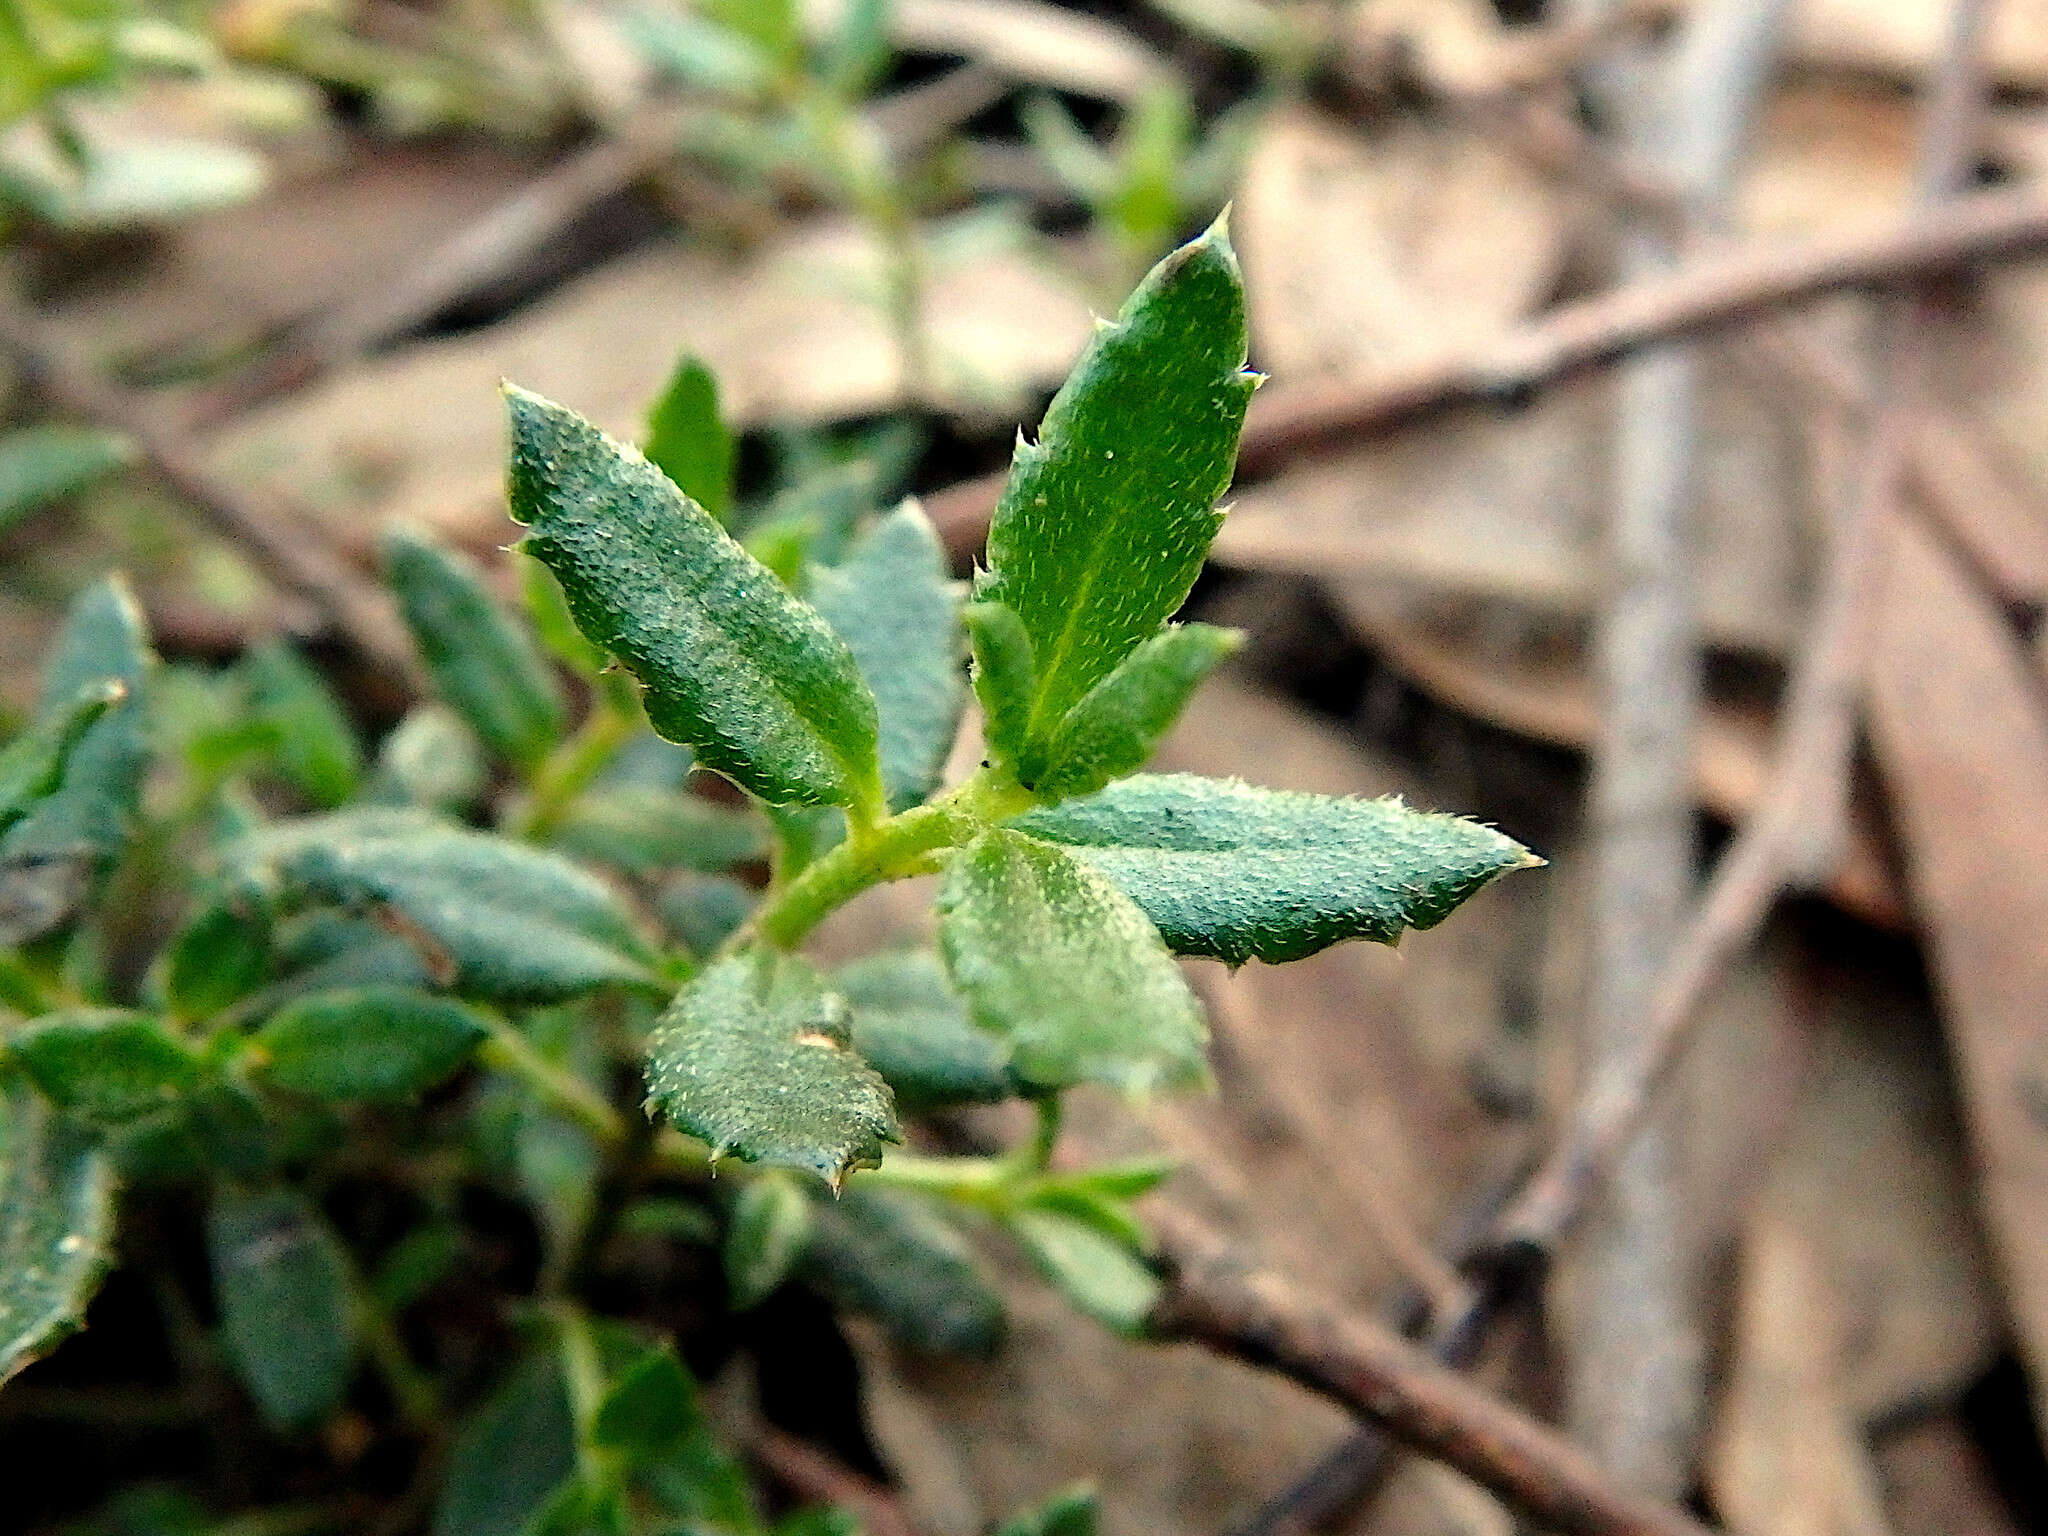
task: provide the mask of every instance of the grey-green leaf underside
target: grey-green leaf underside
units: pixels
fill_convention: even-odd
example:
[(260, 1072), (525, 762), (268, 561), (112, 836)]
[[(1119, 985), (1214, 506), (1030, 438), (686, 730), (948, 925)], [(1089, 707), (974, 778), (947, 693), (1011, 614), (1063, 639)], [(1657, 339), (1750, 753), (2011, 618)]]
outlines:
[(722, 1156), (807, 1169), (837, 1186), (849, 1169), (879, 1164), (884, 1142), (899, 1140), (892, 1095), (885, 1081), (850, 1048), (847, 1002), (803, 959), (775, 951), (748, 951), (713, 964), (680, 993), (658, 1022), (649, 1045), (649, 1103)]
[(663, 737), (693, 747), (699, 761), (773, 804), (840, 805), (880, 811), (875, 703), (846, 644), (814, 609), (796, 597), (637, 451), (619, 444), (567, 408), (512, 388), (507, 393), (512, 423), (511, 510), (530, 530), (522, 547), (555, 572), (581, 631), (620, 659), (642, 681), (649, 720)]
[(1064, 850), (1004, 828), (983, 833), (951, 862), (937, 900), (941, 946), (950, 972), (976, 1022), (1008, 1044), (1010, 1071), (1023, 1083), (1046, 1091), (1095, 1080), (1132, 1095), (1206, 1082), (1206, 1029), (1201, 1012), (1167, 949), (1145, 915), (1119, 889)]
[(1392, 943), (1405, 928), (1429, 928), (1497, 875), (1541, 862), (1514, 840), (1489, 827), (1454, 816), (1417, 811), (1392, 798), (1375, 800), (1275, 791), (1235, 781), (1176, 774), (1133, 776), (1092, 796), (1031, 812), (1016, 824), (1033, 836), (1064, 845), (1131, 897), (1179, 954), (1212, 956), (1236, 965), (1252, 957), (1275, 963), (1302, 958), (1345, 939), (1363, 938)]
[(359, 809), (285, 823), (248, 835), (230, 849), (225, 861), (230, 878), (242, 889), (288, 906), (327, 904), (378, 912), (418, 947), (435, 977), (460, 992), (509, 1001), (546, 1001), (564, 998), (607, 983), (646, 984), (651, 980), (643, 941), (607, 886), (560, 856), (500, 837), (468, 830), (417, 811)]

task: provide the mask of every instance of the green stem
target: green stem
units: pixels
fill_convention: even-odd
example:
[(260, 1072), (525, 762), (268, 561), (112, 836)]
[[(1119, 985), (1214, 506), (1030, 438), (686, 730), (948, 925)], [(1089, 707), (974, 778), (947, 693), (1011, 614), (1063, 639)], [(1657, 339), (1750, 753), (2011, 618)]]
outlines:
[(446, 1432), (446, 1413), (435, 1381), (416, 1365), (398, 1332), (392, 1317), (359, 1276), (355, 1279), (357, 1324), (369, 1356), (391, 1393), (402, 1418), (415, 1430), (430, 1438)]
[(540, 1055), (523, 1033), (506, 1020), (493, 1016), (489, 1021), (490, 1032), (478, 1053), (484, 1062), (518, 1080), (546, 1104), (582, 1126), (603, 1147), (614, 1150), (627, 1142), (630, 1132), (625, 1116), (587, 1083)]
[(934, 1196), (967, 1206), (997, 1213), (1007, 1207), (1015, 1170), (1009, 1159), (990, 1157), (934, 1157), (896, 1150), (888, 1155), (881, 1167), (862, 1170), (852, 1176), (862, 1187), (900, 1189)]
[(1042, 1173), (1049, 1169), (1063, 1121), (1063, 1099), (1058, 1093), (1050, 1093), (1033, 1101), (1036, 1117), (1032, 1139), (1018, 1151), (1022, 1166), (1032, 1173)]
[(604, 1374), (596, 1340), (587, 1315), (574, 1303), (561, 1300), (547, 1309), (558, 1330), (563, 1374), (576, 1427), (577, 1457), (580, 1471), (589, 1485), (595, 1488), (608, 1479), (608, 1470), (590, 1432), (604, 1394)]
[(536, 773), (531, 797), (512, 827), (515, 835), (531, 840), (544, 840), (556, 830), (572, 803), (590, 784), (638, 729), (636, 713), (620, 707), (617, 699), (602, 691), (578, 731), (547, 757)]
[(772, 893), (753, 919), (728, 941), (727, 952), (757, 941), (785, 949), (795, 945), (828, 914), (871, 886), (929, 871), (929, 856), (939, 849), (961, 845), (985, 827), (1019, 814), (1033, 805), (1033, 798), (1006, 776), (984, 768), (939, 801), (884, 818), (868, 828), (855, 830), (847, 840), (811, 864), (778, 893)]

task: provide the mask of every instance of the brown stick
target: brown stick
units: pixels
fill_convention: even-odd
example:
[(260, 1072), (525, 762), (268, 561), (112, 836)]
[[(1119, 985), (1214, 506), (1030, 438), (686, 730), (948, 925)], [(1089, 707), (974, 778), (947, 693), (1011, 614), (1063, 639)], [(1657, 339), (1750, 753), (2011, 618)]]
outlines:
[[(1906, 216), (1888, 227), (1742, 249), (1561, 307), (1469, 352), (1388, 371), (1372, 381), (1279, 385), (1255, 397), (1240, 448), (1239, 475), (1257, 477), (1304, 450), (1414, 422), (1457, 406), (1485, 402), (1510, 403), (1530, 390), (1614, 361), (1658, 343), (1727, 325), (1830, 292), (1863, 287), (1894, 287), (1985, 262), (2008, 260), (2048, 251), (2048, 188), (2024, 186), (1977, 193), (1955, 199), (1937, 212)], [(930, 497), (925, 505), (952, 549), (965, 554), (978, 546), (1003, 481), (998, 474), (963, 483)]]
[(146, 462), (176, 492), (258, 564), (283, 592), (306, 602), (344, 644), (377, 670), (410, 677), (414, 660), (393, 615), (376, 586), (338, 557), (310, 514), (278, 496), (242, 487), (219, 475), (183, 434), (166, 423), (151, 402), (98, 374), (55, 337), (12, 294), (0, 293), (0, 348), (19, 369), (30, 386), (58, 408), (124, 434), (137, 444)]
[(1273, 1370), (1343, 1405), (1424, 1453), (1458, 1469), (1537, 1521), (1572, 1536), (1708, 1536), (1708, 1529), (1677, 1510), (1614, 1489), (1583, 1453), (1550, 1428), (1497, 1400), (1388, 1330), (1313, 1300), (1278, 1277), (1245, 1266), (1222, 1239), (1182, 1213), (1155, 1213), (1169, 1285), (1151, 1320), (1158, 1336), (1199, 1342), (1217, 1352)]
[(782, 1431), (768, 1428), (752, 1445), (753, 1457), (768, 1474), (804, 1500), (839, 1506), (857, 1514), (871, 1536), (918, 1536), (917, 1529), (892, 1489), (847, 1466), (819, 1447)]

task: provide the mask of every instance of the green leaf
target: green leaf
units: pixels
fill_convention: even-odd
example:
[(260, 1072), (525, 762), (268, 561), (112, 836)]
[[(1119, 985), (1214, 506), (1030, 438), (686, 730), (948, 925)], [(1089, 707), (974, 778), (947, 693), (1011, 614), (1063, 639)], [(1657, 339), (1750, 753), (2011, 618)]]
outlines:
[(362, 751), (351, 723), (321, 676), (293, 650), (274, 641), (251, 648), (241, 664), (250, 689), (251, 714), (274, 731), (276, 762), (283, 774), (316, 807), (330, 810), (354, 796), (362, 775)]
[(1101, 328), (1046, 412), (1039, 443), (1020, 442), (987, 539), (987, 570), (977, 579), (976, 599), (1002, 602), (1018, 614), (1036, 657), (1035, 687), (1026, 719), (1004, 721), (997, 734), (1017, 736), (1028, 752), (1047, 743), (1064, 715), (1179, 608), (1194, 582), (1221, 521), (1214, 504), (1231, 479), (1239, 433), (1256, 377), (1244, 371), (1246, 340), (1243, 288), (1235, 257), (1221, 224), (1163, 260), (1135, 291), (1115, 322)]
[(0, 437), (0, 531), (47, 506), (75, 495), (106, 474), (133, 461), (133, 444), (124, 436), (93, 428), (46, 425), (15, 429)]
[(710, 967), (685, 988), (659, 1020), (649, 1048), (649, 1103), (713, 1147), (713, 1154), (810, 1170), (837, 1186), (849, 1169), (878, 1164), (884, 1142), (899, 1140), (890, 1090), (878, 1074), (850, 1049), (847, 1005), (805, 960), (779, 952), (755, 951), (732, 956)]
[(941, 947), (948, 967), (978, 1024), (1009, 1044), (1011, 1072), (1035, 1089), (1054, 1090), (1085, 1081), (1102, 1082), (1135, 1097), (1163, 1087), (1206, 1083), (1206, 1030), (1199, 1008), (1151, 922), (1113, 884), (1062, 850), (1004, 828), (984, 833), (953, 859), (938, 897)]
[(0, 837), (0, 945), (19, 944), (59, 927), (77, 911), (96, 873), (122, 849), (134, 822), (150, 751), (146, 733), (146, 680), (155, 663), (147, 644), (141, 613), (124, 579), (114, 575), (90, 587), (73, 602), (44, 673), (38, 717), (67, 715), (83, 692), (113, 679), (125, 689), (125, 695), (85, 729), (64, 763), (61, 782)]
[(897, 812), (924, 801), (938, 785), (958, 728), (965, 700), (959, 591), (948, 570), (944, 550), (928, 519), (914, 502), (906, 502), (861, 537), (843, 563), (814, 573), (811, 600), (849, 646), (877, 703), (882, 781), (890, 810)]
[(188, 1020), (208, 1019), (246, 996), (269, 979), (273, 966), (269, 922), (259, 907), (218, 900), (201, 907), (178, 934), (165, 956), (164, 996), (171, 1009)]
[(852, 1039), (856, 1050), (878, 1070), (906, 1107), (923, 1108), (974, 1102), (993, 1103), (1012, 1097), (1016, 1089), (1005, 1067), (1006, 1051), (996, 1038), (975, 1026), (937, 957), (929, 952), (907, 951), (870, 955), (839, 970), (832, 983), (852, 1005)]
[(795, 1512), (778, 1521), (773, 1528), (773, 1536), (864, 1536), (865, 1528), (859, 1517), (848, 1510), (835, 1507), (814, 1507)]
[(160, 1021), (140, 1013), (109, 1009), (65, 1012), (39, 1018), (13, 1040), (10, 1050), (31, 1080), (59, 1109), (99, 1126), (118, 1125), (170, 1107), (193, 1089), (201, 1075), (201, 1061), (188, 1045), (167, 1032)]
[(0, 1382), (4, 1382), (82, 1325), (86, 1307), (108, 1265), (113, 1228), (112, 1177), (96, 1137), (83, 1127), (65, 1123), (23, 1083), (0, 1076)]
[(378, 1266), (370, 1287), (377, 1302), (390, 1313), (401, 1313), (418, 1302), (451, 1274), (462, 1260), (465, 1244), (464, 1229), (450, 1219), (436, 1217), (424, 1221), (393, 1244)]
[(713, 955), (745, 921), (757, 903), (758, 891), (732, 878), (684, 873), (667, 884), (660, 894), (658, 906), (663, 921), (671, 935), (694, 955), (701, 957)]
[(607, 1388), (593, 1415), (589, 1437), (596, 1446), (622, 1453), (635, 1462), (659, 1456), (675, 1449), (684, 1438), (702, 1428), (703, 1421), (694, 1383), (671, 1348), (665, 1345), (651, 1349), (627, 1367)]
[(744, 1184), (734, 1200), (721, 1256), (733, 1308), (742, 1312), (756, 1306), (783, 1283), (809, 1243), (812, 1227), (810, 1198), (791, 1176), (771, 1168)]
[(451, 1452), (432, 1527), (435, 1536), (520, 1536), (530, 1519), (575, 1469), (576, 1437), (574, 1417), (556, 1351), (550, 1348), (530, 1352), (464, 1425)]
[(997, 1529), (995, 1536), (1096, 1536), (1099, 1522), (1098, 1498), (1093, 1487), (1085, 1484), (1065, 1489), (1037, 1506), (1014, 1514)]
[(969, 1247), (939, 1207), (914, 1195), (855, 1184), (837, 1201), (819, 1201), (814, 1211), (814, 1237), (801, 1265), (804, 1277), (840, 1307), (875, 1318), (898, 1342), (919, 1353), (987, 1358), (1000, 1346), (1004, 1328), (1003, 1306)]
[(13, 826), (59, 787), (71, 757), (87, 730), (126, 695), (124, 686), (114, 679), (86, 685), (64, 708), (41, 713), (0, 752), (0, 829)]
[(700, 359), (684, 355), (648, 415), (644, 455), (683, 492), (719, 522), (730, 527), (735, 467), (735, 444), (719, 413), (717, 386), (713, 374)]
[(490, 767), (478, 736), (452, 709), (431, 701), (412, 708), (386, 736), (379, 746), (375, 772), (366, 797), (380, 804), (409, 806), (456, 815), (479, 803), (489, 787)]
[(1139, 1337), (1162, 1289), (1158, 1277), (1121, 1241), (1095, 1224), (1062, 1212), (1028, 1208), (1011, 1214), (1004, 1222), (1045, 1278), (1078, 1310), (1124, 1336)]
[(661, 736), (693, 747), (701, 763), (772, 803), (841, 804), (874, 818), (881, 810), (875, 705), (849, 649), (817, 612), (797, 598), (648, 462), (564, 408), (517, 389), (507, 391), (512, 418), (511, 504), (514, 517), (531, 528), (523, 547), (555, 571), (581, 630), (616, 655), (643, 682), (649, 719)]
[(993, 758), (1015, 768), (1025, 750), (1025, 733), (1035, 689), (1036, 665), (1030, 637), (1016, 611), (1002, 602), (976, 600), (963, 609), (963, 621), (969, 635), (973, 658), (972, 683), (984, 716), (984, 735)]
[(759, 816), (714, 802), (702, 795), (644, 784), (600, 785), (575, 799), (552, 834), (552, 841), (569, 853), (640, 876), (671, 869), (715, 872), (765, 857), (768, 831)]
[(385, 573), (438, 696), (458, 712), (488, 746), (516, 766), (530, 771), (556, 742), (565, 727), (565, 708), (558, 680), (527, 635), (500, 609), (470, 561), (411, 530), (393, 529), (384, 538)]
[(367, 987), (316, 994), (296, 1001), (271, 1017), (255, 1039), (266, 1059), (264, 1074), (275, 1086), (309, 1097), (338, 1100), (403, 1101), (446, 1079), (465, 1062), (487, 1027), (474, 1011), (455, 1001), (393, 987)]
[(1404, 928), (1428, 928), (1500, 873), (1542, 862), (1506, 835), (1462, 818), (1413, 810), (1393, 798), (1374, 800), (1283, 792), (1189, 774), (1131, 777), (1089, 798), (1031, 812), (1016, 824), (1034, 836), (1063, 844), (1126, 892), (1148, 915), (1175, 951), (1239, 963), (1254, 957), (1274, 963), (1301, 958), (1348, 938), (1394, 942)]
[(504, 1001), (551, 1001), (610, 983), (651, 985), (644, 944), (607, 886), (559, 856), (504, 838), (463, 829), (415, 811), (357, 809), (264, 828), (238, 841), (225, 855), (228, 871), (246, 890), (290, 905), (325, 904), (377, 910), (405, 936), (436, 976), (458, 992)]
[(306, 1428), (331, 1413), (349, 1384), (354, 1356), (354, 1324), (346, 1261), (333, 1234), (300, 1195), (283, 1189), (245, 1192), (225, 1188), (216, 1193), (207, 1217), (207, 1242), (226, 1352), (268, 1423), (280, 1429)]
[(1241, 633), (1203, 624), (1173, 625), (1141, 643), (1061, 720), (1039, 761), (1029, 752), (1017, 766), (1021, 783), (1048, 801), (1088, 794), (1142, 766), (1204, 678), (1242, 643)]

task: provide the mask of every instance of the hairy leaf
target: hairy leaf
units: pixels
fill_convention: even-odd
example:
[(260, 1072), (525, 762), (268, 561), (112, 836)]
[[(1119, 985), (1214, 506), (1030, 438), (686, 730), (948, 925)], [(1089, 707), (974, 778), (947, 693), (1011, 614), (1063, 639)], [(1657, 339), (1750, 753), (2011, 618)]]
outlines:
[(523, 547), (556, 572), (580, 629), (622, 660), (645, 684), (648, 717), (661, 736), (693, 747), (700, 761), (771, 803), (842, 804), (872, 815), (881, 811), (875, 706), (850, 650), (816, 611), (796, 597), (647, 461), (564, 408), (517, 389), (508, 391), (512, 420), (511, 502), (513, 515), (531, 528)]
[(559, 683), (527, 634), (501, 610), (468, 560), (415, 532), (398, 528), (385, 535), (384, 552), (387, 578), (438, 695), (465, 719), (483, 741), (508, 761), (530, 771), (552, 747), (564, 728), (565, 709)]
[(218, 1191), (207, 1214), (207, 1242), (226, 1352), (268, 1422), (281, 1429), (305, 1428), (326, 1416), (337, 1405), (348, 1384), (354, 1356), (354, 1324), (346, 1261), (332, 1232), (297, 1193), (284, 1190), (247, 1191)]
[(1035, 685), (1036, 664), (1029, 635), (1016, 611), (1000, 601), (976, 600), (964, 608), (963, 621), (969, 635), (973, 658), (972, 683), (984, 716), (984, 735), (993, 758), (1015, 769), (1021, 761), (1026, 747), (1025, 737)]
[(973, 1102), (997, 1102), (1012, 1096), (1016, 1089), (1005, 1067), (1005, 1049), (994, 1036), (976, 1027), (936, 956), (923, 950), (873, 954), (836, 972), (833, 983), (853, 1007), (852, 1036), (855, 1049), (879, 1071), (905, 1106), (928, 1107)]
[(1179, 953), (1212, 956), (1236, 965), (1254, 957), (1278, 964), (1354, 937), (1393, 943), (1404, 928), (1430, 928), (1494, 876), (1541, 862), (1513, 840), (1491, 828), (1453, 816), (1415, 811), (1392, 799), (1370, 800), (1276, 791), (1191, 774), (1132, 777), (1089, 798), (1031, 812), (1017, 824), (1032, 835), (1065, 845), (1131, 896)]
[(118, 1125), (172, 1106), (198, 1083), (202, 1065), (196, 1053), (149, 1015), (113, 1009), (88, 1009), (48, 1015), (38, 1019), (12, 1041), (11, 1052), (37, 1087), (59, 1108), (84, 1120), (102, 1126)]
[(1242, 644), (1240, 633), (1204, 624), (1173, 625), (1143, 642), (1080, 700), (1056, 727), (1041, 756), (1028, 753), (1019, 766), (1020, 781), (1048, 801), (1088, 794), (1142, 766), (1208, 673)]
[(1230, 481), (1244, 412), (1257, 379), (1247, 372), (1244, 297), (1236, 260), (1221, 224), (1164, 259), (1137, 289), (1114, 322), (1101, 328), (1048, 409), (1038, 443), (1020, 442), (990, 530), (977, 599), (1000, 601), (1017, 612), (1035, 654), (1037, 675), (1027, 720), (1003, 725), (1033, 748), (1047, 741), (1064, 715), (1182, 605), (1221, 522), (1214, 505)]
[(107, 1266), (113, 1227), (111, 1171), (95, 1137), (82, 1127), (66, 1124), (22, 1082), (0, 1073), (0, 1383), (6, 1380), (82, 1325), (85, 1309)]
[(965, 698), (960, 597), (935, 530), (915, 502), (906, 502), (863, 536), (840, 565), (816, 571), (810, 588), (813, 602), (849, 645), (878, 705), (881, 776), (890, 809), (899, 811), (924, 801), (938, 785), (959, 724)]
[(1199, 1008), (1152, 923), (1115, 886), (1063, 850), (1006, 829), (984, 832), (952, 861), (938, 899), (941, 945), (947, 965), (976, 1022), (1008, 1044), (1011, 1070), (1022, 1082), (1046, 1091), (1095, 1080), (1135, 1096), (1163, 1087), (1205, 1083), (1206, 1029)]
[(270, 1082), (289, 1091), (321, 1099), (381, 1101), (405, 1100), (446, 1079), (461, 1066), (486, 1031), (485, 1022), (472, 1010), (454, 1001), (395, 987), (368, 987), (320, 993), (299, 999), (272, 1016), (255, 1039), (265, 1058), (264, 1072)]
[(425, 959), (429, 971), (460, 992), (509, 1001), (545, 1001), (567, 997), (607, 983), (649, 984), (644, 944), (607, 886), (558, 855), (404, 810), (359, 809), (282, 824), (243, 837), (226, 855), (229, 873), (250, 891), (295, 905), (322, 903), (373, 911), (402, 934)]
[(714, 1154), (808, 1169), (837, 1186), (849, 1169), (879, 1163), (883, 1142), (899, 1140), (890, 1088), (850, 1047), (847, 1004), (805, 960), (775, 951), (752, 951), (727, 958), (706, 970), (681, 992), (659, 1022), (649, 1045), (649, 1103), (712, 1146)]
[(801, 1267), (806, 1278), (842, 1308), (874, 1317), (899, 1342), (920, 1354), (988, 1357), (1000, 1345), (1004, 1329), (1004, 1307), (969, 1247), (940, 1207), (928, 1200), (898, 1191), (865, 1188), (857, 1183), (837, 1201), (819, 1202), (814, 1211), (814, 1236)]
[(719, 522), (730, 527), (736, 446), (719, 413), (716, 380), (706, 365), (693, 355), (683, 356), (648, 415), (644, 455), (683, 492)]

